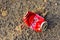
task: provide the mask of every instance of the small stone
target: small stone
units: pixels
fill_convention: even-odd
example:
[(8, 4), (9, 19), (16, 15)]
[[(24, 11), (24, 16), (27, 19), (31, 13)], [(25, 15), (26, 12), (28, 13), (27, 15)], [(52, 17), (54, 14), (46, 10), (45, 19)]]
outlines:
[(6, 16), (7, 14), (7, 10), (3, 11), (2, 12), (2, 16)]
[(47, 0), (42, 0), (45, 2), (47, 2)]
[(54, 4), (57, 6), (57, 3)]

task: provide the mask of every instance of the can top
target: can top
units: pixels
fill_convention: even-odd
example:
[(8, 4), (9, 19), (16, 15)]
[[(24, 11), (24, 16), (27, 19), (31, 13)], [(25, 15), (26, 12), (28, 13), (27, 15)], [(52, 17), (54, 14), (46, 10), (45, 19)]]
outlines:
[(44, 22), (40, 25), (42, 25), (42, 29), (41, 27), (42, 31), (45, 31), (46, 30), (48, 25), (46, 20), (45, 22)]

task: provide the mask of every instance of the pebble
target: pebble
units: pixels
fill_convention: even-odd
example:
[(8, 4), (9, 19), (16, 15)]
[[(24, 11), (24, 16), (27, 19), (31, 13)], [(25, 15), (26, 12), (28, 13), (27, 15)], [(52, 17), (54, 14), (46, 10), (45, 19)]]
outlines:
[(2, 11), (2, 16), (5, 16), (3, 17), (7, 16), (7, 9), (6, 11)]
[(57, 3), (54, 4), (57, 6)]

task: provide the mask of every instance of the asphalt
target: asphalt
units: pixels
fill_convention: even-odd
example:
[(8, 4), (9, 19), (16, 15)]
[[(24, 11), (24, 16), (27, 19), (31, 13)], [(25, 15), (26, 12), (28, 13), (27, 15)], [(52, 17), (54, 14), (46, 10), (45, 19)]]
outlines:
[[(48, 0), (48, 1), (45, 1), (45, 2), (41, 0), (0, 0), (0, 40), (60, 40), (60, 0)], [(45, 32), (41, 32), (41, 33), (40, 32), (36, 32), (25, 26), (24, 27), (23, 29), (21, 30), (22, 32), (17, 32), (17, 31), (15, 31), (16, 26), (17, 26), (23, 23), (23, 20), (22, 20), (23, 16), (26, 14), (27, 11), (29, 10), (29, 11), (36, 10), (36, 8), (40, 7), (42, 5), (44, 4), (45, 5), (45, 9), (47, 9), (48, 10), (48, 13), (45, 18), (46, 18), (47, 21), (48, 22), (48, 27), (47, 30)], [(2, 14), (2, 11), (4, 11), (7, 10), (7, 13), (5, 13), (6, 15)], [(3, 10), (1, 11), (1, 10)]]

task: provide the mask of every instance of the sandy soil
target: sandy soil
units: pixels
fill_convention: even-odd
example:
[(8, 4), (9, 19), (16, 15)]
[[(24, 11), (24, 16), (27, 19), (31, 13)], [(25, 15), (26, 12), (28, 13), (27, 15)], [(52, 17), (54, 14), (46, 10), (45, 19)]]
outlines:
[[(41, 0), (0, 0), (0, 40), (60, 40), (60, 0), (48, 0), (46, 3)], [(21, 30), (23, 32), (18, 32), (14, 30), (16, 26), (17, 26), (23, 23), (23, 20), (22, 19), (24, 14), (29, 10), (30, 10), (30, 11), (35, 9), (41, 6), (43, 4), (45, 4), (46, 9), (48, 10), (48, 15), (47, 13), (46, 19), (48, 22), (48, 27), (46, 31), (44, 32), (39, 33), (34, 31), (29, 28), (25, 27)], [(1, 8), (3, 10), (7, 10), (7, 15), (5, 16), (2, 15), (2, 13)]]

